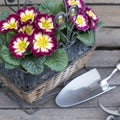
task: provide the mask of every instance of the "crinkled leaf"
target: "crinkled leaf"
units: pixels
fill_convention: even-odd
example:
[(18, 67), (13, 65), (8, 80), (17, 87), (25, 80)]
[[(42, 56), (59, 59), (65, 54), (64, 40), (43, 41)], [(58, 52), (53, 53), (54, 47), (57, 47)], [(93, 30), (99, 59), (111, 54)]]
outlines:
[(61, 11), (63, 11), (64, 10), (63, 5), (64, 4), (56, 0), (46, 0), (45, 2), (41, 3), (39, 7), (39, 11), (42, 13), (46, 13), (55, 15)]
[(31, 74), (36, 75), (38, 75), (43, 72), (44, 68), (43, 63), (45, 60), (45, 58), (37, 58), (30, 56), (32, 57), (27, 57), (22, 60), (21, 64), (24, 69)]
[(5, 68), (8, 69), (13, 69), (17, 67), (13, 65), (8, 63), (5, 63)]
[(66, 51), (63, 49), (58, 49), (58, 51), (57, 49), (55, 53), (54, 53), (49, 57), (47, 59), (44, 64), (46, 65), (53, 70), (58, 72), (63, 70), (67, 67), (68, 63), (68, 57)]
[(0, 53), (3, 60), (8, 63), (13, 65), (18, 66), (20, 65), (20, 59), (16, 59), (10, 54), (9, 50), (6, 46), (2, 46)]
[(0, 20), (5, 20), (9, 15), (10, 14), (9, 11), (6, 10), (2, 11), (2, 12), (0, 16)]
[(6, 36), (7, 38), (7, 42), (9, 43), (12, 38), (16, 35), (16, 32), (8, 32)]
[(88, 46), (92, 46), (94, 43), (95, 42), (94, 33), (93, 31), (88, 31), (86, 32), (78, 33), (77, 38), (86, 45)]

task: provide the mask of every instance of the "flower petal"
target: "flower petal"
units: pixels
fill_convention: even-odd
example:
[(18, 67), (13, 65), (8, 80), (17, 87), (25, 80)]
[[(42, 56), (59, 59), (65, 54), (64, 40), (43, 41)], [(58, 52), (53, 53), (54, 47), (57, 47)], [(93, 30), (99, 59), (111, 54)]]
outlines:
[(53, 37), (55, 36), (50, 36), (49, 34), (45, 34), (40, 32), (35, 32), (37, 33), (34, 33), (32, 41), (32, 51), (33, 55), (37, 57), (42, 56), (49, 56), (55, 49), (56, 51), (57, 45), (57, 40)]
[(86, 13), (88, 16), (89, 17), (96, 22), (98, 22), (99, 19), (95, 13), (91, 8), (86, 7)]
[(81, 31), (85, 31), (88, 30), (89, 26), (88, 24), (88, 20), (87, 16), (80, 12), (77, 17), (78, 18), (73, 17), (72, 20), (74, 23), (75, 21), (76, 28)]
[(85, 4), (84, 4), (83, 0), (65, 0), (66, 5), (68, 8), (72, 6), (76, 6), (75, 5), (79, 7), (77, 8), (83, 8)]
[(35, 30), (35, 25), (33, 24), (25, 24), (20, 26), (22, 27), (19, 29), (19, 32), (24, 33), (30, 36), (31, 35), (32, 35)]
[(30, 41), (28, 36), (24, 34), (19, 34), (17, 35), (10, 41), (9, 48), (11, 54), (16, 58), (23, 58), (24, 57), (27, 50), (30, 44)]
[(18, 10), (18, 12), (17, 12), (20, 16), (20, 18), (21, 22), (25, 23), (30, 22), (28, 23), (33, 23), (34, 20), (36, 15), (35, 8), (33, 7), (30, 8), (26, 7), (23, 9)]
[(19, 19), (20, 19), (18, 15), (14, 14), (11, 14), (11, 15), (7, 17), (7, 19), (0, 22), (0, 33), (3, 32), (5, 32), (11, 30), (18, 30), (18, 29), (20, 25)]
[(97, 27), (96, 22), (91, 19), (89, 19), (89, 27), (91, 31), (92, 28), (94, 31)]

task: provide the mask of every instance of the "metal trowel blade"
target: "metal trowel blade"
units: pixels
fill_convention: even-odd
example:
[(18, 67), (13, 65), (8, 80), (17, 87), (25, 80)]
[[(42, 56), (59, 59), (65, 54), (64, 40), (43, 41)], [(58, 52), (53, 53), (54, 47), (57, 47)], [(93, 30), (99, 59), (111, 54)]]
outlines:
[[(61, 90), (61, 91), (57, 96), (55, 100), (56, 104), (60, 107), (69, 107), (83, 103), (92, 99), (109, 91), (115, 88), (117, 86), (110, 87), (107, 89), (103, 91), (100, 85), (100, 76), (97, 70), (95, 69), (92, 70), (74, 79)], [(89, 76), (94, 76), (92, 77)], [(76, 85), (76, 89), (75, 87)]]

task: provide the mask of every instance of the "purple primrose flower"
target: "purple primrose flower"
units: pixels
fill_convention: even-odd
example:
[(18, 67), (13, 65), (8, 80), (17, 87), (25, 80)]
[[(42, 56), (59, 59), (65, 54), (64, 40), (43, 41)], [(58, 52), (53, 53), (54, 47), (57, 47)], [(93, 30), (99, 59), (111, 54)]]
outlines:
[(56, 50), (57, 46), (57, 41), (55, 37), (51, 35), (46, 34), (41, 32), (35, 32), (32, 39), (32, 52), (34, 56), (39, 57), (44, 56), (48, 56)]
[(30, 41), (28, 35), (23, 34), (19, 34), (17, 35), (10, 41), (9, 48), (10, 52), (15, 58), (19, 59), (24, 57), (27, 50), (30, 44)]
[(42, 31), (42, 32), (47, 33), (53, 33), (55, 30), (53, 25), (54, 17), (53, 15), (43, 14), (39, 14), (38, 16), (37, 14), (36, 21), (36, 27)]

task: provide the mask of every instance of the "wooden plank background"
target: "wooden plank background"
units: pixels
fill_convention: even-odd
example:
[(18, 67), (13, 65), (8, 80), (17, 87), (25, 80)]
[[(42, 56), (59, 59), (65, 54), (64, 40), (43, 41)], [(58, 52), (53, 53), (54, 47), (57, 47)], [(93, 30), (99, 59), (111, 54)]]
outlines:
[[(98, 5), (103, 4), (119, 4), (120, 2), (120, 0), (105, 0), (107, 1), (103, 0), (84, 0), (85, 3), (90, 4), (100, 4)], [(28, 0), (28, 4), (38, 4), (45, 1), (46, 0), (33, 0), (35, 1), (31, 0)], [(3, 2), (5, 1), (1, 0), (0, 3), (2, 5), (5, 3)], [(23, 4), (24, 2), (24, 0), (20, 0), (20, 3)], [(11, 4), (16, 4), (16, 1), (13, 3)], [(62, 1), (64, 0), (57, 0), (61, 2)]]
[[(60, 119), (67, 120), (104, 120), (108, 116), (98, 107), (97, 100), (101, 100), (105, 105), (106, 107), (116, 109), (120, 106), (120, 74), (118, 71), (112, 78), (109, 82), (112, 85), (117, 85), (118, 87), (112, 91), (95, 99), (80, 105), (71, 108), (63, 109), (57, 107), (54, 102), (54, 99), (51, 100), (43, 106), (43, 108), (38, 112), (31, 116), (30, 116), (23, 112), (17, 104), (4, 94), (4, 93), (0, 92), (0, 120), (62, 120)], [(96, 67), (100, 73), (102, 77), (103, 78), (107, 76), (113, 69), (115, 65), (120, 59), (120, 0), (85, 0), (86, 3), (91, 7), (92, 7), (99, 17), (99, 18), (104, 24), (104, 28), (97, 30), (96, 35), (96, 42), (97, 48), (92, 56), (89, 60), (86, 66), (89, 69)], [(28, 2), (29, 6), (31, 4), (39, 4), (45, 0), (29, 0)], [(3, 0), (1, 0), (0, 3), (0, 12), (3, 10), (8, 9), (4, 4)], [(10, 6), (16, 7), (16, 3), (14, 3)], [(81, 71), (85, 71), (84, 69), (77, 73), (79, 74), (83, 72)], [(24, 0), (21, 0), (20, 2), (22, 5)], [(114, 96), (113, 98), (110, 96)]]

